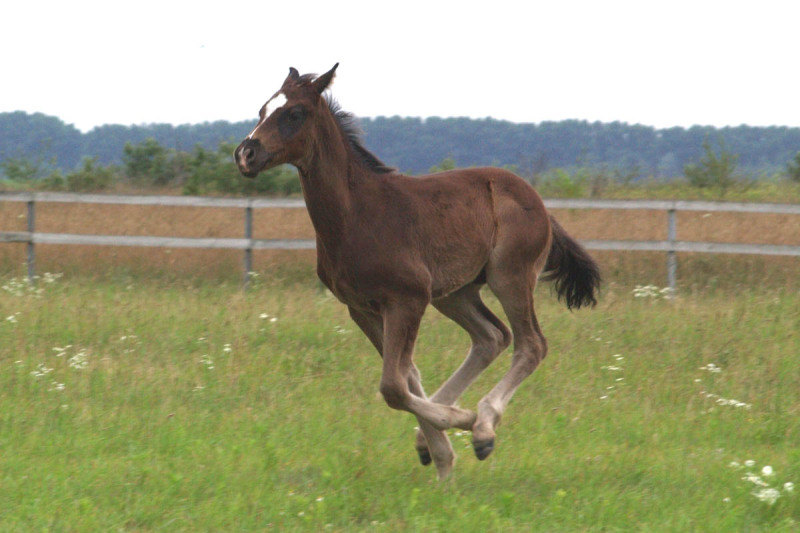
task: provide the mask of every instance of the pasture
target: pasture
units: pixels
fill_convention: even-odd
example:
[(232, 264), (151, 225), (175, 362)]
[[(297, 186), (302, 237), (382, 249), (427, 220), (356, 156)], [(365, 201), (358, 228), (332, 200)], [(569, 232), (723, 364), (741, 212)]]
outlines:
[[(318, 285), (309, 267), (284, 265), (263, 271), (249, 292), (241, 292), (235, 275), (226, 281), (136, 276), (124, 271), (97, 277), (70, 272), (57, 279), (39, 280), (36, 290), (5, 273), (0, 282), (0, 530), (47, 530), (514, 531), (797, 531), (800, 512), (800, 460), (800, 302), (796, 262), (779, 262), (783, 276), (760, 283), (759, 272), (715, 274), (728, 282), (708, 285), (715, 259), (681, 262), (684, 290), (673, 301), (634, 287), (662, 279), (662, 269), (647, 280), (635, 277), (641, 268), (625, 269), (626, 261), (603, 265), (610, 279), (596, 309), (569, 313), (544, 284), (537, 288), (538, 314), (550, 347), (548, 358), (515, 395), (498, 430), (497, 449), (484, 463), (474, 459), (468, 434), (450, 431), (458, 456), (453, 479), (441, 485), (431, 467), (419, 466), (413, 444), (415, 420), (409, 414), (388, 410), (378, 392), (380, 365), (373, 348), (348, 318), (346, 309)], [(431, 308), (425, 317), (415, 357), (430, 392), (462, 361), (470, 343), (462, 330)], [(511, 360), (506, 353), (469, 389), (460, 404), (470, 408), (501, 376)], [(503, 316), (489, 293), (486, 302)]]

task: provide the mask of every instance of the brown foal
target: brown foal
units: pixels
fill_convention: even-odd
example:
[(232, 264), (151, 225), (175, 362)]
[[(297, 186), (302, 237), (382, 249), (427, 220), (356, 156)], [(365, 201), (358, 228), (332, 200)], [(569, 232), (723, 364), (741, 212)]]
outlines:
[[(343, 112), (325, 92), (333, 79), (337, 65), (321, 76), (301, 75), (293, 67), (282, 86), (261, 108), (257, 125), (235, 151), (234, 158), (242, 174), (252, 178), (264, 170), (287, 162), (298, 168), (304, 197), (316, 234), (318, 278), (349, 308), (350, 315), (384, 359), (379, 389), (389, 407), (414, 413), (420, 425), (416, 445), (422, 464), (435, 463), (440, 479), (451, 474), (454, 452), (445, 430), (453, 427), (472, 431), (475, 454), (484, 460), (494, 449), (495, 429), (515, 390), (546, 356), (547, 344), (534, 313), (533, 290), (540, 273), (555, 281), (556, 291), (570, 309), (594, 303), (601, 276), (594, 260), (548, 214), (538, 193), (520, 177), (499, 168), (474, 168), (449, 171), (421, 177), (407, 177), (388, 167), (361, 145), (352, 115)], [(412, 355), (421, 319), (429, 303), (466, 330), (473, 343), (466, 360), (432, 396), (426, 396)], [(510, 369), (493, 389), (479, 401), (476, 412), (455, 406), (456, 400), (475, 379), (513, 340), (514, 346)], [(511, 330), (483, 304), (479, 290), (485, 283), (498, 298), (510, 324)]]

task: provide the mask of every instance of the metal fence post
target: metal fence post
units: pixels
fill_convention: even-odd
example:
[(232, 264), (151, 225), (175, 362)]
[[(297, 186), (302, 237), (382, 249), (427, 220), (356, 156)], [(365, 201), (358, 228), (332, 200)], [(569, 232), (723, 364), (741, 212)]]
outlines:
[(672, 208), (667, 210), (668, 216), (668, 237), (669, 249), (667, 253), (667, 271), (668, 285), (673, 295), (677, 288), (676, 276), (677, 266), (677, 260), (675, 248), (675, 243), (677, 239), (677, 231), (676, 210)]
[(35, 252), (33, 238), (33, 234), (35, 230), (35, 207), (33, 197), (31, 200), (27, 201), (27, 230), (29, 234), (29, 239), (27, 243), (27, 271), (28, 281), (32, 286), (35, 282)]
[(246, 291), (249, 285), (252, 269), (252, 232), (253, 210), (252, 205), (249, 201), (248, 204), (245, 208), (245, 229), (244, 227), (245, 238), (249, 241), (248, 246), (244, 251), (244, 266), (243, 287)]

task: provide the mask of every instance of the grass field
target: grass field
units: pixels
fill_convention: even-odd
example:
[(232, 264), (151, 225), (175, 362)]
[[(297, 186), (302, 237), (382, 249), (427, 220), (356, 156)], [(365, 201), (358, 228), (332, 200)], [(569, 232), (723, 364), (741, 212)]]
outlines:
[[(459, 457), (452, 481), (437, 483), (434, 469), (419, 466), (413, 446), (413, 417), (387, 408), (378, 393), (379, 359), (348, 318), (345, 308), (320, 288), (307, 267), (265, 273), (247, 294), (234, 282), (149, 280), (121, 275), (95, 279), (72, 274), (39, 285), (36, 292), (5, 275), (0, 292), (0, 531), (203, 531), (207, 530), (360, 531), (796, 531), (800, 524), (800, 490), (785, 484), (800, 482), (800, 295), (797, 286), (730, 286), (685, 291), (675, 300), (634, 295), (634, 283), (620, 278), (607, 285), (597, 309), (570, 313), (555, 301), (546, 285), (537, 289), (539, 317), (550, 343), (550, 356), (516, 394), (499, 429), (496, 451), (485, 463), (474, 459), (467, 435), (450, 432)], [(426, 316), (415, 356), (430, 391), (460, 363), (468, 348), (467, 335), (432, 309)], [(460, 404), (470, 408), (499, 379), (510, 361), (502, 356), (467, 393)]]

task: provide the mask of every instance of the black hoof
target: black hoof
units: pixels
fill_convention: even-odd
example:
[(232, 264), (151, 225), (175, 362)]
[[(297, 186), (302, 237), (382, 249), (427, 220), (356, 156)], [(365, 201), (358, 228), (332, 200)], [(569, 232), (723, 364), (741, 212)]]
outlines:
[(431, 464), (432, 460), (430, 453), (428, 449), (419, 449), (417, 450), (420, 462), (424, 466)]
[(473, 445), (476, 457), (481, 461), (486, 459), (492, 452), (494, 448), (494, 439), (484, 442), (477, 442), (473, 443)]

